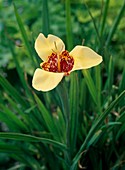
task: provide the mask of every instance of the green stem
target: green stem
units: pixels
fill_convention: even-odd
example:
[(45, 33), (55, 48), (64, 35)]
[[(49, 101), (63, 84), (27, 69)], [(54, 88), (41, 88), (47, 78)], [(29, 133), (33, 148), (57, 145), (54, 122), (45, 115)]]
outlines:
[(72, 33), (71, 18), (71, 11), (70, 4), (70, 0), (66, 0), (65, 2), (66, 16), (66, 31), (67, 45), (68, 50), (71, 50), (73, 47), (73, 40)]
[(70, 92), (69, 90), (70, 94), (69, 92), (70, 100), (70, 118), (71, 116), (70, 121), (70, 130), (71, 128), (70, 135), (70, 139), (71, 137), (70, 142), (71, 140), (70, 144), (71, 142), (70, 147), (72, 148), (71, 150), (71, 154), (72, 156), (76, 148), (77, 135), (78, 131), (78, 114), (79, 98), (79, 90), (78, 77), (77, 72), (76, 74), (75, 72), (71, 74), (70, 77)]
[(63, 80), (58, 87), (56, 89), (60, 99), (61, 103), (62, 112), (63, 112), (65, 120), (66, 126), (66, 144), (68, 149), (69, 150), (65, 151), (65, 157), (66, 165), (68, 165), (68, 170), (71, 164), (71, 154), (70, 149), (71, 151), (70, 146), (70, 115), (69, 102), (69, 98), (67, 88), (65, 85), (65, 83)]
[(43, 12), (42, 14), (42, 18), (43, 24), (42, 22), (42, 27), (43, 31), (42, 29), (44, 35), (47, 36), (49, 33), (50, 28), (49, 21), (49, 15), (48, 4), (48, 0), (43, 0), (43, 4), (42, 9), (43, 7), (42, 12)]
[(97, 103), (98, 111), (101, 115), (102, 111), (101, 106), (101, 69), (99, 64), (96, 68), (95, 66), (95, 72), (96, 86), (96, 91), (97, 89), (96, 93), (97, 97), (96, 95), (97, 99)]

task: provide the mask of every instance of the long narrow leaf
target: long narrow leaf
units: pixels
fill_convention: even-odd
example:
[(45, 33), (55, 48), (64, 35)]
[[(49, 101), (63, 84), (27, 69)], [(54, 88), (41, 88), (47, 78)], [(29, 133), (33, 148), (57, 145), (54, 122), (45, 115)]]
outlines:
[(102, 109), (101, 108), (101, 84), (102, 86), (101, 82), (102, 84), (101, 79), (101, 69), (99, 64), (98, 66), (97, 66), (93, 69), (95, 69), (95, 78), (96, 86), (96, 90), (97, 102), (98, 110), (101, 114), (102, 110), (101, 112)]
[(101, 29), (101, 33), (100, 33), (102, 37), (103, 33), (105, 27), (107, 15), (108, 11), (109, 3), (110, 0), (106, 0), (104, 7), (104, 11), (102, 17)]
[(23, 154), (24, 152), (22, 149), (14, 145), (9, 144), (5, 143), (0, 143), (0, 152), (7, 153), (11, 153), (15, 154), (13, 153), (18, 154)]
[(19, 28), (22, 35), (22, 37), (24, 41), (26, 47), (30, 58), (32, 62), (33, 66), (35, 65), (33, 64), (36, 64), (35, 58), (33, 58), (31, 47), (30, 47), (28, 39), (24, 26), (20, 15), (19, 15), (15, 4), (13, 2), (14, 10), (15, 14)]
[(61, 150), (65, 150), (66, 148), (67, 147), (63, 144), (53, 140), (45, 138), (42, 138), (30, 135), (19, 133), (4, 132), (0, 132), (0, 138), (3, 139), (7, 139), (16, 140), (28, 142), (40, 142), (48, 144), (50, 144), (61, 149)]
[(43, 32), (46, 37), (49, 33), (50, 28), (49, 21), (49, 11), (48, 4), (48, 0), (43, 0), (42, 7), (43, 7), (42, 10), (43, 8), (42, 13), (42, 19), (43, 23), (42, 21)]
[(67, 44), (68, 50), (71, 50), (73, 47), (73, 38), (72, 31), (71, 16), (71, 4), (70, 6), (71, 1), (69, 0), (65, 0), (65, 5), (66, 11), (65, 9), (66, 13), (66, 32)]
[(11, 96), (12, 96), (13, 99), (19, 103), (25, 108), (27, 108), (27, 104), (26, 103), (23, 99), (20, 93), (8, 82), (5, 78), (0, 75), (0, 84), (7, 93)]
[(77, 136), (78, 128), (78, 108), (79, 94), (78, 79), (77, 75), (75, 73), (71, 75), (71, 79), (70, 92), (70, 113), (71, 129), (71, 143), (72, 153), (75, 148)]
[(88, 4), (85, 4), (89, 14), (91, 18), (96, 32), (99, 43), (101, 42), (100, 35), (99, 36), (99, 31), (96, 25), (95, 20), (88, 6), (86, 5)]
[(122, 18), (125, 11), (125, 1), (124, 1), (122, 6), (113, 24), (111, 28), (106, 42), (106, 46), (108, 46), (109, 45), (114, 34), (117, 29), (118, 26)]
[(84, 76), (87, 86), (93, 99), (95, 103), (96, 105), (97, 103), (97, 99), (96, 88), (94, 84), (94, 82), (90, 74), (90, 70), (83, 70), (82, 72)]
[(23, 131), (27, 131), (28, 130), (26, 126), (18, 117), (18, 116), (15, 115), (15, 113), (11, 112), (10, 109), (2, 105), (0, 105), (0, 108), (4, 111), (0, 111), (2, 115), (0, 116), (4, 115), (2, 116), (6, 116), (9, 120), (10, 121), (15, 125), (15, 129), (19, 129)]
[(125, 66), (122, 74), (122, 78), (120, 82), (119, 89), (119, 93), (123, 91), (125, 88)]
[(58, 130), (57, 130), (55, 125), (54, 122), (52, 115), (51, 115), (43, 104), (42, 102), (36, 94), (34, 94), (34, 97), (38, 106), (39, 112), (40, 110), (41, 115), (43, 118), (47, 128), (52, 134), (55, 139), (59, 140), (59, 137)]
[(78, 152), (74, 158), (73, 161), (73, 163), (70, 170), (73, 170), (76, 166), (81, 156), (81, 152), (82, 153), (84, 149), (88, 147), (88, 143), (89, 141), (92, 137), (98, 130), (101, 125), (106, 117), (115, 106), (125, 97), (125, 91), (124, 91), (116, 98), (117, 99), (113, 101), (110, 105), (107, 110), (104, 110), (106, 111), (99, 116), (99, 117), (94, 123), (87, 136), (84, 142), (80, 148)]

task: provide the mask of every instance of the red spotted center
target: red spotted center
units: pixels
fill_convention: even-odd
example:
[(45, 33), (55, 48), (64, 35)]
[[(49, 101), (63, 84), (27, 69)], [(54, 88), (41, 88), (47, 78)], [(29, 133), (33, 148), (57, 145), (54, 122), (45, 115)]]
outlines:
[(63, 51), (60, 55), (56, 55), (58, 54), (53, 52), (49, 57), (48, 55), (48, 61), (43, 63), (41, 66), (44, 70), (52, 72), (63, 72), (67, 73), (71, 71), (73, 67), (74, 63), (74, 61), (73, 57), (69, 55), (69, 52), (65, 50), (66, 51)]

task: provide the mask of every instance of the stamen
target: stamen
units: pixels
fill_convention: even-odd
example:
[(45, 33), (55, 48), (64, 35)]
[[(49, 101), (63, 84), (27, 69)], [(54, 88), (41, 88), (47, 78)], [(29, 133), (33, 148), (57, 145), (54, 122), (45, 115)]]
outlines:
[(44, 70), (52, 72), (63, 72), (66, 74), (64, 75), (69, 75), (69, 74), (72, 69), (74, 64), (74, 60), (72, 56), (70, 56), (68, 51), (64, 50), (66, 51), (61, 52), (63, 53), (58, 54), (54, 52), (55, 53), (53, 53), (49, 56), (48, 57), (48, 61), (43, 63), (43, 64), (40, 65)]
[(58, 56), (58, 72), (61, 72), (60, 60), (60, 56)]

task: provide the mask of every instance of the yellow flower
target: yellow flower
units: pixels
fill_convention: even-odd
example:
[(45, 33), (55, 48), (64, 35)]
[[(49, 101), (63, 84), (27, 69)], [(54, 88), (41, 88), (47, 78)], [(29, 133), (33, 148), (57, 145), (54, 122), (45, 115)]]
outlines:
[(63, 76), (68, 75), (73, 71), (75, 70), (86, 69), (90, 68), (99, 64), (102, 62), (102, 57), (95, 52), (91, 49), (85, 46), (82, 46), (78, 45), (70, 52), (66, 51), (65, 49), (65, 45), (61, 39), (59, 37), (49, 34), (47, 38), (46, 38), (41, 32), (35, 42), (35, 49), (39, 56), (43, 61), (40, 65), (41, 69), (39, 68), (36, 69), (33, 77), (32, 84), (32, 85), (36, 90), (47, 91), (54, 89), (59, 83), (62, 80)]

